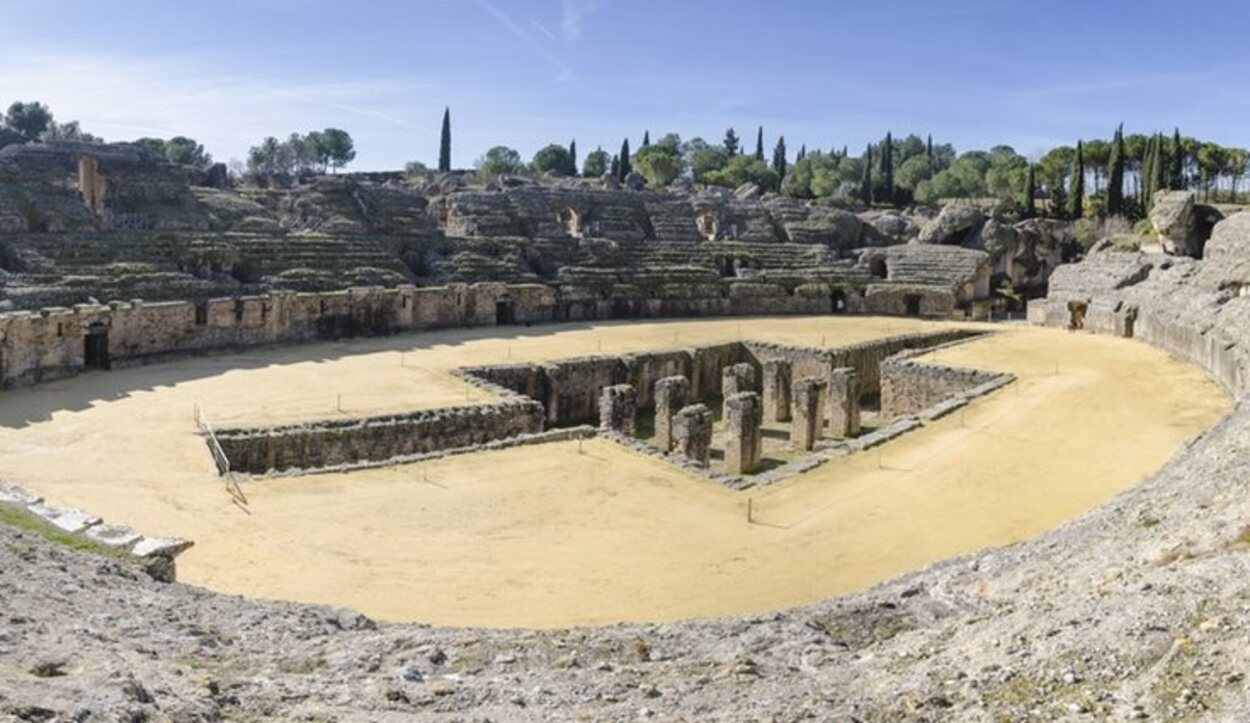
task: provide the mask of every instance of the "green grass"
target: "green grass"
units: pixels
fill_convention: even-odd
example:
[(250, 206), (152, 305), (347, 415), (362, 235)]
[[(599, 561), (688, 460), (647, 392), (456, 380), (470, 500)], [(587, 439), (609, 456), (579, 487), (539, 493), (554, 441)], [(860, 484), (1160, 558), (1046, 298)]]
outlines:
[(40, 518), (25, 510), (8, 504), (0, 503), (0, 524), (36, 535), (53, 544), (77, 551), (86, 552), (116, 558), (128, 558), (129, 556), (125, 551), (94, 540), (83, 535), (67, 532), (45, 522)]

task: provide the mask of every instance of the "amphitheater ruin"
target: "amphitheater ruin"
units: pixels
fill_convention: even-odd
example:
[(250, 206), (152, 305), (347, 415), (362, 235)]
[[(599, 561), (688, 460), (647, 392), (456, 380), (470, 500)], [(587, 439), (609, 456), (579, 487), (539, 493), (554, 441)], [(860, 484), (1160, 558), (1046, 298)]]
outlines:
[[(1200, 583), (1245, 572), (1244, 440), (1250, 216), (1238, 213), (1207, 227), (1190, 198), (1170, 198), (1165, 248), (1128, 252), (1102, 245), (1081, 257), (1066, 223), (1034, 219), (1016, 223), (958, 205), (938, 213), (843, 209), (744, 190), (634, 191), (606, 181), (436, 176), (419, 185), (390, 173), (320, 177), (290, 188), (226, 188), (128, 146), (60, 144), (6, 146), (0, 163), (0, 502), (137, 563), (150, 574), (65, 594), (71, 608), (140, 597), (135, 614), (189, 620), (150, 647), (144, 702), (123, 684), (94, 705), (157, 706), (167, 718), (478, 712), (493, 719), (550, 719), (557, 710), (599, 719), (634, 717), (640, 706), (695, 720), (734, 706), (749, 718), (835, 714), (870, 719), (937, 719), (988, 710), (1044, 718), (1233, 709), (1242, 629), (1218, 641), (1210, 679), (1177, 664), (1240, 612), (1237, 594), (1213, 594)], [(0, 669), (30, 683), (23, 691), (0, 685), (0, 713), (38, 708), (69, 716), (72, 683), (110, 653), (96, 638), (44, 624), (40, 632), (0, 633)], [(230, 692), (194, 680), (196, 665), (225, 665), (224, 652), (185, 649), (192, 636), (257, 656), (295, 640), (301, 658), (245, 665)], [(84, 555), (43, 547), (29, 555), (68, 562), (41, 573), (70, 585)], [(26, 577), (2, 594), (13, 603), (57, 605)], [(32, 658), (69, 646), (56, 676)], [(1000, 290), (1031, 298), (1025, 319), (1013, 314)], [(6, 562), (26, 542), (8, 540)]]

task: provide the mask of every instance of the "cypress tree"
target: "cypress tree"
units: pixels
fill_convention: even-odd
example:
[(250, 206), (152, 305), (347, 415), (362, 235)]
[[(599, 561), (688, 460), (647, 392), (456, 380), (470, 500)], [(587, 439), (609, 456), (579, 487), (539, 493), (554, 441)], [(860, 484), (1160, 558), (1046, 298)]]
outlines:
[(731, 126), (726, 132), (723, 144), (729, 156), (734, 156), (738, 153), (740, 145), (740, 141), (733, 128)]
[(787, 169), (786, 147), (783, 135), (778, 141), (773, 152), (772, 166), (778, 177), (778, 184), (784, 179)]
[[(1165, 151), (1165, 137), (1161, 134), (1157, 134), (1156, 138), (1154, 160), (1152, 166), (1151, 186), (1152, 194), (1149, 204), (1153, 207), (1153, 195), (1159, 191), (1169, 188), (1170, 175), (1175, 166), (1169, 167), (1169, 161), (1175, 164), (1175, 159), (1179, 154), (1170, 158)], [(1184, 188), (1183, 171), (1180, 186)]]
[(1124, 211), (1124, 197), (1123, 192), (1125, 155), (1124, 157), (1123, 124), (1119, 125), (1114, 135), (1109, 164), (1109, 183), (1107, 191), (1107, 211), (1109, 215), (1122, 215)]
[(1175, 128), (1170, 151), (1170, 169), (1167, 180), (1168, 188), (1175, 190), (1184, 190), (1185, 186), (1184, 159), (1184, 152), (1179, 128)]
[(1154, 190), (1152, 183), (1154, 175), (1154, 166), (1157, 161), (1157, 134), (1149, 137), (1144, 151), (1140, 176), (1140, 204), (1143, 211), (1149, 213)]
[(841, 151), (840, 158), (844, 159), (849, 157), (848, 146), (844, 145)]
[(619, 155), (619, 171), (618, 178), (622, 181), (633, 171), (630, 159), (630, 148), (628, 138), (623, 141)]
[(1024, 213), (1027, 218), (1031, 218), (1036, 216), (1036, 207), (1035, 203), (1036, 189), (1035, 164), (1029, 164), (1027, 172), (1024, 205)]
[(873, 147), (869, 143), (864, 158), (861, 186), (861, 197), (865, 204), (872, 204), (872, 199), (873, 184), (872, 177), (873, 155)]
[(757, 135), (757, 142), (755, 154), (755, 160), (762, 162), (765, 160), (763, 139), (763, 133), (762, 126), (760, 126)]
[(882, 180), (882, 195), (884, 200), (888, 203), (894, 203), (893, 156), (893, 151), (892, 132), (887, 132), (883, 148), (880, 153), (880, 169)]
[(575, 139), (570, 142), (569, 149), (569, 164), (567, 169), (567, 175), (576, 177), (578, 175), (577, 148), (576, 141)]
[(610, 173), (613, 177), (618, 179), (621, 177), (620, 170), (620, 160), (619, 155), (613, 155), (610, 164)]
[(1070, 219), (1079, 219), (1083, 216), (1084, 206), (1084, 179), (1085, 171), (1083, 155), (1083, 143), (1078, 141), (1072, 174), (1069, 183), (1067, 212)]
[(644, 135), (641, 146), (644, 148), (649, 146), (650, 144), (649, 130), (644, 131)]
[(804, 143), (801, 147), (796, 157), (796, 162), (802, 160), (806, 157), (806, 147)]
[(935, 161), (933, 150), (933, 145), (932, 136), (930, 133), (927, 137), (926, 146), (926, 155), (929, 167), (930, 177), (936, 174)]
[(438, 167), (439, 172), (451, 172), (451, 139), (450, 116), (449, 106), (447, 107), (444, 114), (441, 131), (439, 160)]

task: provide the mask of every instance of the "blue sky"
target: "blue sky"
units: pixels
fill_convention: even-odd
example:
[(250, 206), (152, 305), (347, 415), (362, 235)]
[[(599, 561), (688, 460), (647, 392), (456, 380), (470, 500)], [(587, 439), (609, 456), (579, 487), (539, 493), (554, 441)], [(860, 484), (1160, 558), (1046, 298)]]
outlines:
[(395, 169), (408, 160), (436, 161), (439, 123), (444, 105), (453, 109), (454, 164), (467, 167), (491, 145), (511, 145), (528, 157), (543, 144), (577, 139), (582, 155), (600, 145), (613, 152), (627, 135), (635, 145), (645, 130), (718, 140), (730, 125), (752, 143), (756, 126), (763, 125), (769, 146), (783, 133), (790, 147), (860, 147), (886, 132), (928, 134), (964, 150), (1006, 143), (1029, 155), (1080, 137), (1107, 136), (1121, 120), (1131, 132), (1180, 127), (1185, 133), (1232, 145), (1250, 145), (1250, 62), (1244, 53), (1250, 6), (1245, 0), (1190, 2), (1083, 0), (792, 0), (336, 0), (95, 0), (0, 0), (0, 101), (41, 99), (49, 103), (60, 120), (79, 119), (84, 128), (112, 140), (183, 134), (202, 140), (219, 160), (238, 158), (263, 137), (336, 125), (356, 138), (359, 170)]

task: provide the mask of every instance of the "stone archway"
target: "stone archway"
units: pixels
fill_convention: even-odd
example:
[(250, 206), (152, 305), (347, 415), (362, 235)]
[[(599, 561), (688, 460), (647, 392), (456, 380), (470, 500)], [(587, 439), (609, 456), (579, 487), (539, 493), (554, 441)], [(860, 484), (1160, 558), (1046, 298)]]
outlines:
[(705, 240), (712, 241), (716, 240), (719, 234), (719, 220), (715, 214), (710, 212), (704, 212), (697, 217), (696, 223), (699, 233), (703, 236)]
[(561, 207), (557, 213), (557, 219), (569, 235), (575, 238), (581, 238), (583, 234), (580, 215), (577, 211), (570, 207)]
[(111, 366), (109, 350), (109, 330), (107, 325), (102, 322), (95, 322), (90, 325), (84, 338), (84, 368), (95, 370), (108, 370)]
[(1074, 301), (1070, 301), (1068, 305), (1069, 315), (1069, 331), (1083, 330), (1088, 307), (1088, 303)]

